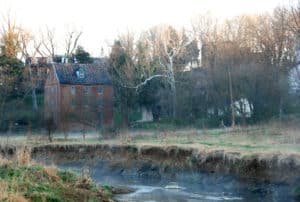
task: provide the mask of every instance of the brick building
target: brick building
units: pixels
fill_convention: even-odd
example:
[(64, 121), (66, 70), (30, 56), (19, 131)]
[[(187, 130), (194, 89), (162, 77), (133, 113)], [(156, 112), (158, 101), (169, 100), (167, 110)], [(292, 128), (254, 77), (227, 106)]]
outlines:
[(52, 117), (58, 128), (62, 128), (66, 125), (72, 123), (75, 127), (79, 125), (87, 125), (95, 127), (105, 127), (111, 125), (113, 121), (113, 87), (109, 76), (105, 67), (99, 64), (67, 64), (55, 63), (48, 69), (45, 87), (45, 95), (44, 99), (45, 107), (45, 113), (48, 118)]

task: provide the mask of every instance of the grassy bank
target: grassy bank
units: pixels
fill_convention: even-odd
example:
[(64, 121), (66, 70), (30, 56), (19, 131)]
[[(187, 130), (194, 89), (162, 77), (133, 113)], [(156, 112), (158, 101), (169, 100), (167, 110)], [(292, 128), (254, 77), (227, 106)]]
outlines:
[[(300, 122), (276, 122), (278, 121), (266, 124), (243, 127), (228, 128), (202, 129), (191, 128), (171, 129), (154, 129), (156, 130), (142, 129), (139, 130), (135, 129), (121, 130), (119, 134), (112, 134), (100, 132), (92, 132), (84, 134), (84, 138), (80, 132), (76, 133), (69, 132), (66, 139), (64, 133), (54, 133), (54, 140), (51, 144), (120, 144), (143, 145), (152, 145), (161, 146), (176, 145), (186, 147), (216, 149), (220, 149), (243, 152), (266, 152), (300, 153)], [(15, 145), (17, 144), (24, 145), (39, 145), (50, 144), (45, 135), (39, 134), (29, 136), (25, 134), (22, 136), (16, 136), (12, 135), (0, 137), (0, 145), (10, 144)]]
[(109, 202), (114, 200), (110, 199), (112, 195), (109, 189), (100, 186), (96, 184), (90, 179), (88, 175), (80, 175), (70, 171), (60, 170), (53, 166), (52, 167), (48, 167), (37, 164), (29, 164), (25, 163), (26, 160), (22, 162), (12, 162), (2, 160), (0, 163), (0, 201), (15, 202), (24, 202), (28, 201), (37, 202), (68, 202), (66, 201), (75, 202), (93, 202), (100, 201)]

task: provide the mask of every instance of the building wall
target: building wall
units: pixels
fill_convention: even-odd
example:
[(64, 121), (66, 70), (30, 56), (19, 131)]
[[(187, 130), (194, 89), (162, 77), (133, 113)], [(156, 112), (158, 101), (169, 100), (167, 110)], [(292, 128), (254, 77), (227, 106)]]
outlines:
[[(101, 126), (106, 127), (113, 124), (113, 87), (110, 85), (78, 85), (60, 84), (57, 79), (54, 73), (53, 68), (49, 68), (45, 85), (44, 99), (45, 113), (45, 118), (52, 117), (56, 123), (57, 127), (61, 129), (65, 127), (64, 123), (76, 122), (93, 126)], [(102, 93), (99, 93), (99, 86), (103, 87)], [(72, 87), (75, 88), (75, 92), (72, 93)], [(88, 93), (84, 90), (88, 87)]]
[(113, 123), (113, 90), (113, 86), (111, 85), (108, 85), (104, 86), (104, 91), (105, 93), (103, 99), (104, 97), (104, 112), (103, 121), (103, 125), (112, 125)]
[(57, 79), (52, 68), (49, 68), (48, 70), (46, 84), (45, 82), (44, 97), (44, 105), (45, 117), (46, 119), (51, 118), (53, 118), (55, 123), (57, 123), (60, 121), (58, 112), (59, 114), (60, 99), (59, 94), (60, 96), (59, 90), (60, 92), (59, 84)]
[[(108, 85), (76, 85), (60, 84), (60, 95), (61, 99), (60, 112), (61, 112), (60, 117), (61, 121), (74, 122), (79, 122), (85, 124), (97, 125), (97, 126), (101, 125), (105, 127), (111, 125), (113, 121), (113, 107), (112, 102), (113, 94), (113, 90), (112, 86)], [(102, 88), (102, 92), (98, 92), (100, 87)]]

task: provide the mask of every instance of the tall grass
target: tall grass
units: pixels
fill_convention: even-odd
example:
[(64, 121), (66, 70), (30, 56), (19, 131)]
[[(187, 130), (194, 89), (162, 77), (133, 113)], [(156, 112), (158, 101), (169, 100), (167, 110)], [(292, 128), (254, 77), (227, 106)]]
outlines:
[[(25, 197), (21, 194), (20, 194), (18, 190), (20, 190), (19, 185), (19, 179), (21, 179), (26, 178), (21, 174), (18, 178), (14, 178), (9, 182), (5, 181), (0, 178), (0, 201), (15, 202), (27, 202), (28, 200), (24, 198)], [(16, 166), (16, 163), (20, 165), (28, 165), (30, 161), (30, 157), (28, 151), (29, 150), (21, 150), (17, 152), (16, 159), (14, 160), (9, 160), (0, 156), (0, 166), (5, 165), (10, 165), (15, 164)], [(11, 187), (14, 187), (14, 191), (11, 191)]]
[(30, 159), (30, 150), (25, 147), (18, 149), (15, 158), (11, 160), (1, 159), (0, 168), (0, 201), (11, 202), (43, 201), (101, 201), (105, 199), (104, 201), (111, 201), (108, 196), (105, 195), (103, 190), (91, 180), (90, 173), (88, 169), (83, 170), (81, 176), (70, 171), (58, 170), (56, 166), (45, 166), (37, 164)]

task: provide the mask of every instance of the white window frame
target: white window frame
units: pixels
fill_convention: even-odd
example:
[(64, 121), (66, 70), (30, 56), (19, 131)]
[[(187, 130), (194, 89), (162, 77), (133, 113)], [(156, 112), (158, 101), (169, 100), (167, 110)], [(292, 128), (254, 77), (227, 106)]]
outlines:
[(76, 74), (77, 78), (82, 79), (85, 77), (83, 69), (78, 69), (76, 72)]
[(71, 88), (71, 95), (75, 95), (76, 93), (76, 86), (72, 85)]

